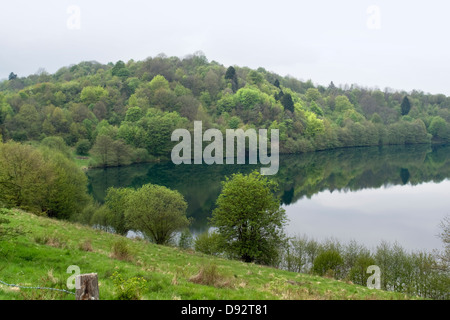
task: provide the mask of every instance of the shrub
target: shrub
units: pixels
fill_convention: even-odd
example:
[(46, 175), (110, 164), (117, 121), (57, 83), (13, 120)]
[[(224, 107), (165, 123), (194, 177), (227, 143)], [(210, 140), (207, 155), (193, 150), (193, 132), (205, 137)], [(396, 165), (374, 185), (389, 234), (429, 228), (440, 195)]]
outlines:
[(139, 277), (133, 277), (129, 279), (125, 280), (121, 274), (116, 271), (112, 274), (111, 278), (113, 282), (115, 290), (115, 298), (119, 300), (140, 300), (143, 289), (144, 290), (147, 281), (143, 278)]
[(111, 257), (119, 260), (130, 261), (132, 260), (132, 253), (127, 243), (124, 239), (121, 239), (113, 243)]
[(362, 255), (356, 259), (354, 266), (350, 269), (349, 274), (349, 278), (353, 283), (361, 285), (366, 286), (368, 278), (372, 275), (366, 272), (369, 266), (374, 265), (375, 265), (375, 260), (371, 257), (366, 255)]
[(88, 155), (89, 151), (91, 147), (89, 140), (85, 139), (80, 139), (76, 145), (76, 152), (78, 155), (82, 155), (84, 156)]
[(218, 233), (214, 232), (209, 233), (208, 231), (199, 235), (195, 240), (194, 247), (195, 251), (196, 251), (210, 255), (212, 255), (216, 256), (221, 254), (220, 243), (220, 236)]
[(82, 251), (92, 252), (93, 251), (92, 244), (90, 239), (86, 239), (86, 240), (81, 243), (80, 242), (79, 249)]
[(188, 230), (190, 229), (185, 229), (180, 235), (180, 237), (178, 243), (178, 247), (182, 248), (183, 249), (188, 249), (192, 248), (193, 242), (193, 238), (192, 233)]
[(343, 260), (340, 254), (335, 250), (328, 250), (321, 253), (315, 258), (313, 266), (313, 272), (321, 276), (326, 275), (337, 276), (335, 275), (339, 272), (339, 268), (343, 265)]
[(194, 283), (199, 284), (217, 287), (232, 287), (232, 281), (224, 275), (220, 273), (216, 264), (208, 264), (200, 266), (198, 273), (190, 278), (189, 281)]

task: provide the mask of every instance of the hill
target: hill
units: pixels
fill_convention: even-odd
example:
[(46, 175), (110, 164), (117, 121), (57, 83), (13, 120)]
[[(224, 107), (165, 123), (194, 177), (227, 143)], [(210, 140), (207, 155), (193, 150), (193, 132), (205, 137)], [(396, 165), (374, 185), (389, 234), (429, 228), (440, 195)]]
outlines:
[(280, 152), (295, 153), (344, 147), (396, 144), (412, 144), (450, 141), (450, 98), (442, 94), (428, 94), (417, 90), (411, 92), (363, 88), (356, 85), (336, 86), (333, 82), (327, 87), (289, 77), (284, 77), (261, 68), (255, 70), (245, 67), (232, 66), (226, 67), (198, 53), (182, 58), (161, 55), (141, 61), (118, 62), (105, 64), (92, 61), (60, 68), (54, 75), (43, 72), (25, 77), (14, 77), (0, 83), (0, 133), (4, 141), (11, 139), (18, 141), (40, 141), (49, 136), (61, 136), (69, 146), (76, 146), (80, 155), (85, 155), (91, 150), (98, 166), (112, 166), (168, 158), (174, 143), (169, 139), (176, 128), (193, 129), (194, 120), (202, 121), (203, 129), (216, 128), (223, 132), (227, 129), (267, 128), (280, 130)]
[[(0, 225), (0, 280), (7, 283), (33, 287), (49, 287), (67, 290), (67, 280), (71, 274), (67, 272), (67, 268), (74, 265), (80, 268), (81, 273), (99, 273), (100, 299), (105, 300), (132, 297), (140, 290), (137, 298), (153, 300), (229, 300), (328, 299), (409, 299), (404, 294), (375, 290), (337, 280), (304, 274), (295, 273), (257, 265), (223, 259), (172, 247), (155, 245), (143, 240), (126, 238), (80, 225), (39, 216), (18, 210), (4, 210), (8, 223)], [(51, 290), (21, 289), (0, 284), (0, 300), (25, 299), (74, 299), (74, 295)]]

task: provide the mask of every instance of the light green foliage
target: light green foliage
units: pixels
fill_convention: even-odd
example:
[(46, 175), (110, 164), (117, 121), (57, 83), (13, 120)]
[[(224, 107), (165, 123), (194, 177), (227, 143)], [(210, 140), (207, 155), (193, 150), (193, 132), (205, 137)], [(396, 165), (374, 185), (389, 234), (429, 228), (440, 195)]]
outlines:
[(190, 222), (186, 215), (187, 204), (182, 195), (177, 191), (171, 190), (162, 186), (147, 184), (138, 189), (127, 196), (127, 202), (125, 214), (125, 218), (130, 229), (143, 232), (149, 239), (158, 244), (168, 244), (172, 239), (175, 233), (182, 230), (188, 226)]
[(307, 100), (311, 102), (314, 101), (316, 102), (320, 100), (322, 96), (317, 88), (308, 88), (306, 92), (306, 96)]
[(344, 262), (341, 256), (338, 251), (334, 250), (328, 250), (321, 253), (315, 258), (313, 266), (313, 272), (321, 276), (325, 275), (329, 275), (334, 276), (339, 272)]
[(347, 96), (342, 95), (335, 97), (335, 111), (339, 112), (343, 112), (347, 110), (353, 109), (353, 105), (350, 101)]
[(312, 137), (321, 132), (325, 129), (324, 128), (323, 120), (317, 118), (316, 114), (308, 111), (305, 111), (306, 121), (307, 121), (306, 128), (306, 134), (311, 137)]
[(44, 138), (41, 142), (41, 146), (56, 150), (66, 156), (68, 158), (72, 158), (70, 149), (65, 142), (62, 137), (54, 136)]
[(150, 90), (155, 91), (162, 89), (168, 90), (170, 89), (169, 84), (169, 83), (165, 78), (165, 77), (161, 75), (157, 75), (150, 81), (149, 86)]
[(310, 104), (310, 108), (312, 112), (319, 116), (323, 117), (324, 115), (324, 113), (321, 107), (314, 101), (313, 100)]
[(63, 155), (52, 150), (43, 150), (44, 161), (48, 164), (53, 175), (52, 183), (47, 188), (47, 200), (45, 204), (44, 210), (48, 216), (64, 219), (69, 219), (78, 212), (82, 211), (89, 200), (87, 193), (87, 177), (77, 166), (74, 162)]
[(233, 117), (232, 116), (228, 122), (228, 127), (231, 129), (238, 129), (240, 125), (241, 121), (240, 117), (234, 116)]
[(127, 110), (126, 114), (125, 121), (135, 122), (141, 119), (143, 115), (142, 109), (141, 108), (136, 106), (137, 107), (131, 107)]
[(225, 94), (217, 103), (217, 108), (218, 114), (221, 114), (225, 112), (230, 112), (235, 108), (236, 104), (236, 102), (233, 95), (229, 94)]
[(439, 116), (434, 116), (436, 117), (433, 117), (428, 128), (428, 132), (432, 134), (434, 138), (435, 137), (444, 138), (448, 135), (450, 135), (449, 125), (446, 122), (443, 118)]
[(0, 144), (0, 201), (11, 207), (18, 207), (38, 213), (45, 212), (48, 216), (67, 219), (77, 212), (82, 210), (88, 199), (86, 191), (87, 179), (83, 172), (68, 158), (54, 149), (44, 148), (38, 150), (30, 146), (11, 142), (6, 144)]
[(261, 92), (258, 90), (254, 88), (246, 87), (248, 88), (243, 88), (239, 89), (236, 93), (236, 96), (237, 102), (241, 104), (244, 109), (245, 110), (252, 109), (256, 104), (261, 102)]
[(211, 223), (217, 230), (222, 240), (222, 246), (230, 255), (235, 256), (246, 262), (257, 262), (265, 264), (271, 264), (277, 259), (280, 246), (284, 244), (284, 226), (286, 222), (285, 210), (280, 207), (279, 202), (273, 193), (276, 188), (276, 183), (262, 176), (255, 171), (249, 175), (235, 174), (224, 182), (222, 191), (217, 200), (217, 206), (212, 215)]
[[(210, 62), (203, 56), (194, 55), (181, 59), (162, 55), (145, 61), (119, 61), (105, 65), (93, 62), (84, 62), (58, 70), (54, 75), (42, 74), (0, 82), (0, 133), (2, 141), (37, 141), (49, 136), (61, 136), (69, 146), (75, 146), (79, 140), (86, 139), (93, 145), (98, 135), (108, 135), (114, 140), (120, 138), (133, 148), (146, 149), (150, 156), (156, 159), (168, 158), (172, 146), (169, 134), (174, 130), (172, 113), (177, 112), (184, 120), (176, 123), (176, 128), (192, 128), (192, 121), (203, 120), (204, 127), (224, 129), (229, 126), (228, 120), (232, 117), (239, 117), (243, 126), (265, 129), (275, 123), (286, 128), (281, 140), (280, 149), (283, 153), (293, 153), (351, 146), (416, 143), (428, 143), (432, 140), (447, 143), (450, 139), (449, 98), (443, 95), (424, 94), (420, 91), (413, 91), (405, 98), (405, 93), (365, 89), (354, 85), (349, 89), (333, 85), (326, 88), (314, 85), (311, 80), (304, 82), (289, 76), (283, 77), (260, 68), (256, 70), (235, 66), (227, 68), (215, 62)], [(323, 130), (315, 118), (307, 118), (304, 111), (309, 111), (325, 122)], [(423, 133), (422, 127), (415, 120), (423, 121), (431, 137)]]
[(171, 140), (171, 135), (174, 130), (185, 126), (187, 119), (182, 117), (177, 112), (163, 112), (154, 109), (150, 109), (147, 114), (138, 121), (134, 123), (126, 123), (122, 124), (118, 131), (118, 137), (124, 139), (126, 143), (136, 148), (146, 148), (150, 154), (161, 157), (167, 157), (175, 144)]
[(124, 278), (119, 272), (115, 271), (111, 277), (114, 285), (115, 295), (116, 300), (140, 300), (142, 295), (142, 291), (146, 288), (146, 284), (147, 282), (144, 278), (140, 277), (132, 277), (128, 279), (124, 279)]
[(87, 86), (86, 88), (85, 86), (81, 92), (80, 97), (81, 101), (87, 105), (93, 104), (108, 96), (108, 91), (100, 86)]

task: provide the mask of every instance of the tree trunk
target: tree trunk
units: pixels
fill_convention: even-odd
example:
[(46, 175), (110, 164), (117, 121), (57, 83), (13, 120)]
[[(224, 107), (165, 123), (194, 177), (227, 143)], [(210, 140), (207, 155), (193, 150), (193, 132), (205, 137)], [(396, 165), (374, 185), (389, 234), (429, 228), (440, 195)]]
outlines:
[(99, 300), (98, 277), (96, 273), (89, 274), (81, 274), (76, 277), (76, 290), (75, 294), (76, 296), (75, 300)]

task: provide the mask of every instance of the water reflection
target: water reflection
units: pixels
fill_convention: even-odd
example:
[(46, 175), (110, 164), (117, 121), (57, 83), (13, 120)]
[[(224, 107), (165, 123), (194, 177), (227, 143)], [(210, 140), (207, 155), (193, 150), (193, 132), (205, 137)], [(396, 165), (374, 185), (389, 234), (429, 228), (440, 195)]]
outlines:
[[(420, 145), (416, 146), (395, 146), (343, 149), (280, 157), (280, 168), (278, 174), (271, 177), (279, 183), (279, 195), (291, 221), (288, 228), (289, 233), (305, 233), (311, 236), (330, 236), (375, 239), (377, 244), (380, 239), (391, 240), (395, 238), (407, 247), (419, 247), (424, 238), (424, 233), (428, 233), (426, 247), (434, 246), (438, 241), (435, 236), (437, 232), (436, 226), (450, 206), (447, 194), (449, 185), (446, 179), (450, 177), (450, 146), (439, 146)], [(200, 232), (207, 229), (207, 220), (214, 208), (215, 202), (221, 190), (221, 182), (225, 177), (237, 172), (247, 173), (260, 167), (247, 165), (184, 165), (176, 166), (171, 163), (143, 164), (117, 168), (89, 170), (89, 190), (98, 201), (103, 201), (107, 188), (112, 186), (119, 187), (139, 187), (147, 183), (159, 184), (180, 191), (188, 202), (188, 215), (194, 217), (193, 232)]]

